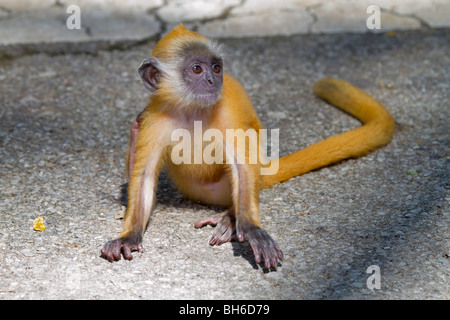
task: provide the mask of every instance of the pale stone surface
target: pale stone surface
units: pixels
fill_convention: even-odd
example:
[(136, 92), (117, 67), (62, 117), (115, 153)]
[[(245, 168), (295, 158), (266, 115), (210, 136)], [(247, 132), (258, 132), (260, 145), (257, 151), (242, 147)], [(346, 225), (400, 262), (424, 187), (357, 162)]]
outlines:
[[(0, 46), (11, 45), (70, 43), (103, 41), (124, 42), (142, 41), (165, 33), (172, 27), (183, 21), (187, 26), (210, 36), (219, 38), (287, 35), (311, 33), (370, 32), (365, 23), (368, 18), (367, 7), (375, 3), (381, 8), (381, 31), (444, 27), (450, 26), (450, 0), (334, 0), (330, 1), (316, 0), (174, 0), (131, 0), (127, 1), (111, 0), (2, 0), (0, 7)], [(68, 5), (79, 5), (81, 12), (81, 30), (67, 30), (66, 21), (70, 15), (66, 12)]]
[[(367, 8), (375, 3), (371, 0), (336, 0), (323, 3), (319, 1), (316, 5), (312, 5), (308, 10), (315, 16), (316, 20), (312, 26), (310, 32), (315, 33), (355, 32), (368, 32), (367, 20), (372, 13), (372, 11), (367, 12)], [(380, 31), (416, 29), (421, 27), (421, 22), (417, 17), (416, 13), (432, 11), (432, 4), (415, 0), (409, 0), (404, 2), (388, 1), (377, 1), (376, 3), (380, 8), (381, 12)], [(418, 7), (419, 2), (422, 4)], [(446, 6), (450, 8), (450, 4)]]
[(172, 23), (178, 23), (181, 21), (195, 21), (207, 19), (213, 19), (218, 17), (226, 10), (240, 3), (240, 0), (212, 0), (208, 1), (200, 0), (183, 1), (175, 0), (170, 0), (166, 6), (161, 7), (158, 11), (158, 15), (165, 21)]
[[(354, 32), (366, 32), (367, 30), (366, 21), (369, 15), (366, 13), (367, 5), (364, 1), (330, 1), (332, 2), (320, 3), (309, 10), (318, 18), (312, 27), (311, 31), (320, 33), (325, 32), (343, 32), (347, 31)], [(324, 20), (323, 17), (327, 17)]]
[[(87, 41), (90, 37), (82, 30), (69, 30), (65, 24), (65, 12), (59, 8), (49, 8), (45, 11), (24, 11), (10, 18), (0, 22), (0, 38), (3, 45), (17, 44), (18, 43), (22, 44), (33, 43), (37, 41), (43, 42), (62, 41)], [(48, 16), (52, 16), (51, 20)]]
[(213, 37), (222, 37), (226, 38), (239, 37), (289, 35), (303, 33), (304, 30), (308, 30), (308, 26), (313, 22), (313, 18), (305, 11), (281, 11), (275, 13), (279, 19), (273, 19), (274, 13), (270, 12), (260, 13), (256, 15), (242, 16), (232, 16), (225, 20), (218, 20), (203, 24), (198, 27), (198, 31), (206, 35)]
[(428, 0), (424, 1), (412, 0), (395, 1), (385, 0), (378, 0), (376, 3), (382, 8), (392, 12), (400, 16), (409, 16), (418, 18), (431, 27), (449, 27), (450, 23), (450, 1), (446, 0)]
[[(3, 0), (0, 11), (4, 14), (0, 22), (0, 44), (6, 45), (15, 44), (67, 42), (100, 41), (106, 40), (111, 41), (126, 39), (127, 40), (141, 40), (156, 35), (160, 30), (160, 24), (155, 16), (148, 14), (148, 10), (162, 4), (160, 0), (139, 2), (135, 0), (125, 4), (119, 1), (62, 0), (58, 2), (47, 0), (43, 1), (29, 0), (16, 1), (12, 0)], [(66, 20), (74, 13), (66, 9), (71, 5), (76, 5), (80, 7), (81, 29), (67, 29)]]
[(382, 12), (381, 16), (382, 22), (382, 30), (403, 30), (418, 29), (422, 27), (420, 21), (415, 18), (406, 16), (402, 17), (397, 15), (390, 12)]

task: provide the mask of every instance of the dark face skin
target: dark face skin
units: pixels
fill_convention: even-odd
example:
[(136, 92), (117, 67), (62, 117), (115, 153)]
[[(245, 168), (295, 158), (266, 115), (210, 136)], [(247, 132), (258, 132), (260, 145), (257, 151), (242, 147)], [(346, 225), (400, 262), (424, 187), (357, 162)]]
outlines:
[(198, 102), (203, 105), (210, 105), (215, 103), (220, 95), (223, 81), (222, 60), (212, 57), (208, 57), (192, 56), (194, 57), (189, 57), (185, 60), (182, 75), (188, 90), (193, 94)]

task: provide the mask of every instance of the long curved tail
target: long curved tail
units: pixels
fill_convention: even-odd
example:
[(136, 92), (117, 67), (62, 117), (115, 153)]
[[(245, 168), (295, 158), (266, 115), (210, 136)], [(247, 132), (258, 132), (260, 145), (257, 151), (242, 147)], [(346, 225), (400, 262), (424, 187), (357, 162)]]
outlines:
[(374, 150), (390, 142), (393, 136), (395, 124), (394, 120), (387, 110), (377, 101), (360, 89), (343, 80), (328, 78), (317, 81), (313, 88), (314, 92), (317, 96), (341, 109), (360, 120), (364, 124), (355, 129), (333, 136), (279, 159), (279, 170), (275, 175), (263, 175), (263, 188), (267, 188), (279, 182), (287, 180), (293, 177), (331, 164), (349, 158), (354, 158), (365, 155)]

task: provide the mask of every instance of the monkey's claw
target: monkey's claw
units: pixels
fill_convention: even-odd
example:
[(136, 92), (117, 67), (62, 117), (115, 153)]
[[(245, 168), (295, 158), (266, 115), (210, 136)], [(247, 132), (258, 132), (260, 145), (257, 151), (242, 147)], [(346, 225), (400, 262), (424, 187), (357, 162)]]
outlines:
[(101, 257), (109, 261), (109, 262), (120, 261), (122, 254), (125, 260), (133, 260), (132, 252), (136, 251), (143, 252), (143, 248), (142, 243), (140, 237), (131, 236), (129, 237), (120, 238), (106, 242), (104, 246), (101, 250)]

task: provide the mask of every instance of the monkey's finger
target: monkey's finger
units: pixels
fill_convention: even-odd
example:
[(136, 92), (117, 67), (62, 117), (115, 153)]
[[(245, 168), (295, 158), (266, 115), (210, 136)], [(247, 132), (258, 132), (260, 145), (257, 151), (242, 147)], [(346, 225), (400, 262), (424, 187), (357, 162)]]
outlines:
[[(255, 256), (255, 261), (260, 264), (261, 260), (261, 255), (265, 263), (264, 264), (265, 268), (268, 269), (272, 268), (276, 270), (278, 266), (278, 257), (280, 256), (281, 250), (279, 250), (278, 246), (274, 240), (270, 238), (270, 236), (265, 237), (263, 232), (261, 239), (257, 240), (249, 241), (252, 246)], [(255, 242), (254, 246), (251, 242)], [(258, 255), (258, 260), (257, 258)]]
[(272, 267), (276, 269), (278, 265), (278, 260), (282, 261), (284, 260), (284, 256), (282, 251), (279, 247), (277, 243), (271, 237), (270, 239), (271, 257), (271, 263)]
[(274, 241), (275, 246), (275, 250), (278, 258), (281, 262), (282, 261), (284, 260), (284, 255), (282, 251), (279, 247), (277, 243), (275, 242)]
[(203, 228), (205, 226), (211, 226), (215, 227), (219, 222), (219, 220), (213, 220), (211, 216), (210, 218), (203, 219), (198, 221), (194, 224), (194, 228), (197, 229)]
[(122, 250), (123, 250), (123, 254), (124, 258), (128, 260), (132, 260), (133, 258), (133, 256), (132, 256), (130, 247), (128, 245), (124, 244)]
[(274, 257), (278, 258), (281, 261), (285, 260), (284, 259), (283, 253), (282, 251), (275, 240), (274, 240), (268, 235), (267, 234), (268, 238), (267, 241), (269, 242), (268, 246), (272, 248), (273, 252), (272, 252)]
[(217, 240), (216, 244), (219, 245), (220, 245), (227, 242), (231, 241), (232, 238), (235, 233), (235, 229), (231, 227), (228, 227), (225, 231)]
[(121, 245), (119, 245), (116, 243), (113, 244), (111, 252), (114, 259), (114, 260), (118, 261), (121, 260)]
[(246, 240), (243, 232), (238, 232), (237, 234), (237, 238), (239, 242), (244, 242)]
[(227, 215), (222, 215), (222, 217), (217, 225), (210, 242), (211, 245), (220, 245), (231, 240), (235, 233), (236, 232), (234, 220), (230, 219), (231, 218)]
[(207, 225), (215, 226), (219, 223), (220, 219), (219, 217), (213, 216), (214, 217), (210, 217), (203, 219), (202, 219), (196, 222), (194, 225), (195, 228), (201, 228)]
[(222, 234), (224, 231), (219, 230), (224, 226), (220, 226), (215, 229), (211, 238), (209, 242), (210, 245), (216, 245), (218, 239)]
[(277, 269), (278, 263), (277, 256), (274, 248), (272, 247), (263, 247), (262, 253), (263, 255), (265, 266), (268, 269), (272, 268)]
[(225, 229), (227, 230), (220, 230), (223, 232), (214, 232), (214, 233), (210, 240), (209, 244), (212, 245), (220, 245), (230, 240), (228, 240), (231, 236), (231, 232), (227, 231), (230, 229)]
[(257, 241), (250, 241), (249, 239), (249, 242), (252, 248), (253, 253), (255, 258), (255, 262), (258, 264), (261, 263), (261, 255), (260, 253), (261, 249)]
[(101, 257), (109, 261), (109, 262), (113, 262), (114, 260), (114, 258), (108, 254), (107, 255), (107, 251), (103, 248), (101, 251)]
[[(116, 241), (108, 241), (104, 246), (102, 250), (101, 251), (101, 256), (106, 259), (110, 262), (112, 262), (116, 260), (120, 260), (120, 245), (117, 249)], [(117, 253), (118, 251), (118, 255), (117, 257)]]
[(214, 232), (210, 242), (211, 245), (219, 245), (223, 243), (227, 237), (231, 236), (231, 232), (229, 235), (228, 233), (230, 229), (230, 227), (225, 225), (222, 223), (221, 222)]

